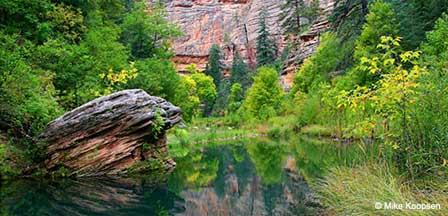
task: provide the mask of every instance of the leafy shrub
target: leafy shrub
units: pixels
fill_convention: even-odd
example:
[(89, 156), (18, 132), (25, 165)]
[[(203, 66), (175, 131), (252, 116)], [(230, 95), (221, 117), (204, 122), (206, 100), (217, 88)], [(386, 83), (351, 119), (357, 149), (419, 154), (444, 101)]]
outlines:
[(268, 67), (262, 67), (258, 69), (258, 74), (254, 77), (254, 81), (253, 85), (249, 88), (247, 92), (247, 96), (244, 102), (242, 107), (242, 111), (246, 113), (250, 116), (255, 117), (262, 120), (276, 115), (280, 108), (281, 101), (283, 97), (284, 93), (279, 83), (278, 76), (277, 72), (273, 69)]
[(8, 155), (8, 146), (5, 144), (0, 144), (0, 181), (3, 179), (9, 178), (18, 175), (17, 171), (14, 168), (13, 170), (12, 161), (9, 160)]
[(301, 67), (297, 73), (294, 77), (294, 85), (291, 91), (294, 95), (297, 91), (301, 91), (307, 93), (312, 90), (317, 88), (320, 82), (324, 82), (330, 80), (330, 73), (335, 72), (339, 63), (343, 59), (344, 53), (348, 51), (347, 47), (342, 47), (340, 41), (334, 33), (326, 33), (322, 35), (321, 42), (315, 54), (313, 54), (310, 58), (306, 59)]
[(1, 34), (0, 39), (0, 54), (2, 57), (0, 61), (0, 115), (2, 120), (12, 129), (14, 133), (31, 137), (38, 135), (43, 129), (47, 123), (61, 113), (61, 111), (54, 97), (55, 90), (52, 81), (53, 74), (46, 71), (32, 68), (22, 56), (28, 52), (29, 44), (19, 46), (16, 44), (17, 36), (8, 36)]

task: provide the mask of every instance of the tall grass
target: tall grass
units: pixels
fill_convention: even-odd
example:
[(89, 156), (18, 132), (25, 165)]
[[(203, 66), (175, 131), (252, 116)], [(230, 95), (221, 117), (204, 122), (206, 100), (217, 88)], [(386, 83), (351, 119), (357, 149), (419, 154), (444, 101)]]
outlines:
[[(448, 208), (447, 201), (448, 199), (447, 186), (439, 183), (428, 184), (427, 182), (423, 183), (426, 189), (425, 191), (419, 189), (413, 184), (406, 183), (404, 178), (398, 177), (389, 169), (382, 165), (374, 165), (355, 167), (357, 168), (341, 167), (332, 168), (322, 180), (313, 185), (327, 209), (329, 215), (414, 215), (448, 215)], [(419, 203), (440, 204), (442, 209), (436, 210), (413, 210), (404, 208), (402, 209), (384, 209), (384, 203), (390, 202), (404, 205), (408, 202), (415, 204)], [(383, 207), (377, 209), (374, 204), (381, 203)]]

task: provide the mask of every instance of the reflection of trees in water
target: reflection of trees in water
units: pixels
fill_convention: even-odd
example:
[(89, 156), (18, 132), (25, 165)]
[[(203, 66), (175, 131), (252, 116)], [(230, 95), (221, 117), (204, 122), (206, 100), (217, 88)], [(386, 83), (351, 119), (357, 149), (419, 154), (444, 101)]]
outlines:
[(247, 151), (250, 156), (250, 158), (254, 165), (256, 169), (257, 173), (261, 178), (264, 184), (272, 184), (281, 182), (282, 169), (286, 156), (285, 146), (280, 145), (280, 143), (264, 139), (261, 139), (256, 141), (258, 142), (248, 143), (246, 146)]
[(206, 186), (216, 178), (219, 169), (220, 163), (219, 159), (213, 154), (209, 154), (207, 148), (206, 150), (200, 149), (195, 149), (194, 151), (190, 151), (185, 157), (175, 159), (177, 165), (173, 173), (169, 176), (168, 180), (168, 184), (171, 190), (177, 194), (179, 194), (186, 188), (195, 190), (199, 190), (201, 187)]
[(219, 161), (216, 177), (211, 184), (203, 185), (200, 189), (192, 190), (187, 189), (179, 194), (185, 199), (185, 208), (187, 210), (179, 215), (312, 215), (318, 212), (320, 208), (319, 204), (314, 200), (310, 189), (297, 170), (289, 170), (285, 172), (284, 166), (288, 154), (287, 150), (289, 146), (280, 146), (280, 144), (267, 140), (252, 140), (244, 145), (226, 145), (209, 148), (203, 151), (205, 157), (212, 156)]
[(191, 149), (187, 156), (176, 159), (177, 167), (167, 180), (167, 184), (152, 185), (141, 180), (119, 179), (89, 179), (78, 181), (68, 180), (37, 185), (32, 185), (37, 181), (19, 181), (0, 188), (0, 205), (0, 215), (154, 215), (167, 214), (190, 215), (313, 215), (319, 212), (320, 207), (299, 171), (311, 172), (316, 166), (320, 166), (318, 156), (319, 147), (297, 146), (293, 144), (284, 145), (263, 139), (245, 141), (236, 145), (231, 144), (212, 147)]
[(361, 149), (359, 148), (351, 148), (351, 146), (341, 143), (311, 139), (304, 137), (296, 137), (290, 141), (290, 146), (291, 152), (294, 156), (296, 161), (296, 165), (299, 169), (302, 176), (303, 175), (307, 181), (312, 181), (319, 177), (322, 177), (326, 169), (333, 166), (342, 165), (346, 166), (361, 160), (359, 157), (365, 154), (360, 153)]
[(28, 180), (18, 181), (4, 186), (0, 188), (2, 200), (0, 208), (2, 215), (108, 215), (144, 215), (173, 214), (183, 211), (183, 207), (182, 200), (162, 185), (154, 185), (129, 179), (94, 178), (96, 179), (70, 180), (65, 180), (57, 182), (41, 182)]

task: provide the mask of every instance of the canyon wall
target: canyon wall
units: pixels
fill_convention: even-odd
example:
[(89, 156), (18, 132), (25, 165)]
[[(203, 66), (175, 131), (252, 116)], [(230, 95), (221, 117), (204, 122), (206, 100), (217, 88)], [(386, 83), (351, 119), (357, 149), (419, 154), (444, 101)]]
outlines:
[[(224, 54), (223, 64), (230, 68), (234, 50), (239, 50), (245, 60), (248, 64), (253, 66), (256, 62), (255, 51), (256, 43), (259, 27), (259, 14), (264, 9), (267, 13), (266, 22), (271, 35), (277, 40), (280, 52), (287, 43), (283, 38), (281, 25), (279, 19), (282, 4), (284, 4), (284, 0), (167, 0), (166, 3), (168, 15), (167, 19), (179, 26), (184, 35), (173, 44), (176, 56), (172, 59), (176, 64), (178, 71), (184, 71), (185, 67), (192, 63), (196, 63), (199, 69), (205, 69), (208, 57), (208, 52), (213, 44), (219, 44), (223, 50)], [(312, 27), (310, 32), (306, 36), (308, 42), (314, 46), (308, 46), (302, 51), (312, 53), (316, 46), (318, 33), (325, 29), (321, 28)], [(286, 86), (291, 84), (291, 79), (289, 78), (296, 67), (288, 64), (283, 75), (282, 81)], [(334, 0), (321, 0), (320, 4), (323, 12), (335, 1)], [(319, 19), (318, 25), (322, 27), (326, 27), (325, 19)], [(301, 55), (295, 54), (290, 58)]]
[(264, 8), (268, 15), (266, 19), (267, 26), (282, 48), (284, 43), (282, 39), (281, 30), (278, 19), (283, 1), (273, 0), (169, 0), (167, 3), (168, 19), (179, 26), (184, 35), (176, 41), (173, 45), (176, 55), (172, 60), (176, 63), (178, 71), (182, 71), (185, 67), (191, 63), (197, 64), (199, 69), (204, 69), (208, 58), (208, 52), (213, 44), (219, 44), (223, 50), (224, 54), (223, 64), (229, 66), (231, 63), (234, 50), (239, 50), (241, 54), (248, 64), (254, 64), (256, 60), (255, 57), (255, 50), (259, 19), (258, 15)]

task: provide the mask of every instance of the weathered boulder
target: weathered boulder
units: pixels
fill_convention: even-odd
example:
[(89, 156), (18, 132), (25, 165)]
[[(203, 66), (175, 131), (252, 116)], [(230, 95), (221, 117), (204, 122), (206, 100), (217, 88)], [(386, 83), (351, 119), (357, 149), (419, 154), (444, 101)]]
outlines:
[(122, 174), (128, 173), (130, 169), (139, 169), (146, 165), (148, 161), (159, 161), (162, 167), (171, 167), (176, 164), (169, 159), (165, 159), (163, 155), (166, 151), (166, 141), (165, 130), (180, 122), (180, 109), (161, 98), (151, 96), (142, 90), (135, 89), (122, 91), (93, 100), (67, 113), (50, 123), (40, 138), (48, 144), (47, 157), (45, 165), (49, 171), (56, 171), (62, 168), (68, 175), (87, 176)]

